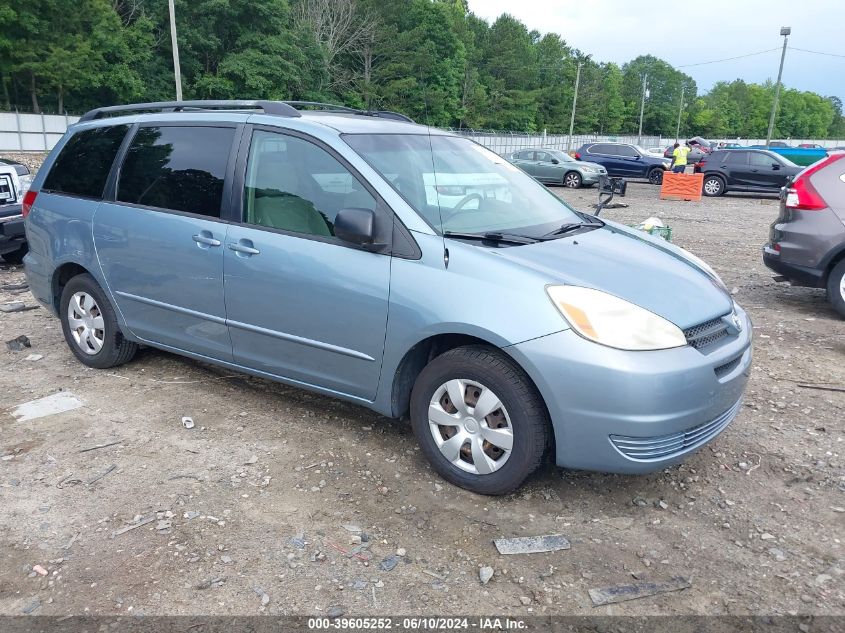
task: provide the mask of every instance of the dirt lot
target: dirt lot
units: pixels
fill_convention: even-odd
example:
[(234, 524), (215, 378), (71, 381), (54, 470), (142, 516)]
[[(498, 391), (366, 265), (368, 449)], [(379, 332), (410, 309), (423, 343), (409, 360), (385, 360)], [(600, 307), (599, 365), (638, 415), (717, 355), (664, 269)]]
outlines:
[[(797, 382), (845, 384), (845, 324), (826, 303), (823, 292), (775, 284), (760, 261), (760, 248), (777, 208), (775, 200), (736, 196), (693, 203), (659, 201), (654, 186), (631, 184), (626, 209), (607, 211), (604, 216), (631, 224), (655, 214), (673, 226), (675, 242), (711, 262), (755, 321), (755, 366), (742, 414), (716, 441), (680, 466), (651, 476), (630, 477), (563, 471), (549, 465), (513, 496), (487, 499), (452, 487), (437, 478), (422, 459), (408, 427), (358, 407), (269, 382), (230, 373), (149, 348), (131, 363), (112, 371), (89, 370), (76, 362), (62, 340), (60, 324), (43, 309), (0, 315), (0, 340), (27, 335), (33, 347), (16, 352), (0, 348), (0, 423), (2, 511), (0, 515), (0, 613), (47, 615), (94, 614), (495, 614), (845, 614), (845, 456), (845, 393), (798, 388)], [(642, 579), (660, 580), (680, 575), (690, 579), (691, 589), (594, 609), (587, 590)], [(490, 542), (493, 537), (564, 533), (572, 542), (571, 549), (548, 554), (500, 556)], [(85, 402), (81, 409), (20, 422), (10, 415), (15, 405), (65, 390)], [(558, 191), (581, 210), (595, 201), (596, 191)], [(0, 286), (25, 282), (22, 269), (0, 264)], [(29, 293), (0, 289), (0, 304), (16, 300), (34, 303)], [(479, 566), (492, 566), (496, 573), (486, 586), (479, 583)], [(343, 554), (363, 538), (368, 544), (357, 558)], [(181, 416), (192, 416), (196, 428), (183, 428)], [(360, 526), (363, 536), (342, 527)]]

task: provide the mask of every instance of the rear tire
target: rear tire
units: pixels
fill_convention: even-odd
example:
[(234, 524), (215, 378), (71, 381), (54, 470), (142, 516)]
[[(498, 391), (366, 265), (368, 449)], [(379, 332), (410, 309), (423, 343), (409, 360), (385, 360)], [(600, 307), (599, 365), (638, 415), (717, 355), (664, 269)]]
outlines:
[(578, 172), (572, 171), (564, 175), (562, 183), (564, 187), (571, 188), (580, 188), (582, 185), (582, 177)]
[(661, 185), (662, 183), (664, 170), (660, 168), (652, 168), (648, 173), (648, 179), (651, 185)]
[(24, 257), (28, 252), (28, 245), (25, 243), (20, 246), (17, 250), (7, 253), (2, 256), (2, 259), (8, 263), (14, 265), (18, 265), (22, 263)]
[(702, 193), (708, 197), (717, 197), (723, 195), (725, 191), (725, 181), (719, 176), (712, 175), (704, 177), (702, 188)]
[(510, 493), (521, 485), (541, 464), (551, 435), (548, 414), (539, 393), (523, 370), (508, 356), (493, 348), (478, 345), (455, 348), (433, 359), (417, 377), (411, 395), (410, 410), (412, 427), (423, 453), (437, 472), (450, 483), (480, 494), (499, 495)]
[(832, 269), (828, 277), (827, 289), (828, 295), (828, 299), (836, 311), (845, 319), (845, 260), (842, 260)]
[(138, 345), (125, 339), (119, 328), (115, 312), (103, 291), (92, 276), (86, 273), (75, 276), (65, 286), (61, 296), (59, 313), (66, 342), (77, 359), (86, 366), (101, 369), (109, 368), (124, 364), (131, 360), (137, 351)]

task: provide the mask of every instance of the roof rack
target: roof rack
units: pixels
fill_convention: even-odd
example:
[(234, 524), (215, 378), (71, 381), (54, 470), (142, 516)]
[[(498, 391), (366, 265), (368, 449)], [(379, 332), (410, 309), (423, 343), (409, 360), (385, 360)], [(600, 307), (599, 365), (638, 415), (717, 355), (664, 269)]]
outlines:
[(80, 118), (80, 122), (95, 120), (111, 114), (118, 113), (155, 110), (160, 111), (175, 112), (189, 110), (259, 109), (268, 114), (290, 117), (300, 117), (301, 115), (296, 109), (287, 103), (278, 101), (258, 100), (194, 100), (192, 101), (177, 101), (142, 103), (101, 107), (89, 111)]
[(220, 110), (243, 110), (250, 109), (261, 110), (266, 114), (288, 117), (301, 117), (300, 109), (311, 108), (323, 110), (327, 112), (336, 112), (376, 117), (414, 123), (410, 117), (396, 112), (384, 110), (364, 110), (341, 105), (310, 101), (231, 100), (193, 100), (191, 101), (176, 101), (141, 103), (100, 107), (89, 111), (80, 118), (80, 122), (95, 120), (112, 114), (121, 113), (151, 111), (174, 112)]

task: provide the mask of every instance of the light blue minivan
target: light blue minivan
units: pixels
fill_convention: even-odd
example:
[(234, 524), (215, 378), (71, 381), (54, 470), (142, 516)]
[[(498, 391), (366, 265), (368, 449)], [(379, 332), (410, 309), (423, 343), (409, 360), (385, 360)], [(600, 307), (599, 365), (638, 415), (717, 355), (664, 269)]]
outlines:
[(142, 344), (349, 400), (394, 418), (408, 417), (423, 452), (444, 479), (479, 493), (502, 494), (514, 490), (551, 454), (560, 467), (638, 474), (674, 464), (717, 436), (737, 415), (751, 366), (751, 323), (712, 269), (690, 253), (644, 233), (574, 210), (508, 161), (474, 142), (411, 122), (401, 115), (298, 102), (175, 102), (106, 107), (90, 112), (68, 131), (44, 163), (23, 203), (30, 250), (24, 262), (33, 295), (59, 317), (70, 349), (83, 364), (101, 369), (128, 362)]

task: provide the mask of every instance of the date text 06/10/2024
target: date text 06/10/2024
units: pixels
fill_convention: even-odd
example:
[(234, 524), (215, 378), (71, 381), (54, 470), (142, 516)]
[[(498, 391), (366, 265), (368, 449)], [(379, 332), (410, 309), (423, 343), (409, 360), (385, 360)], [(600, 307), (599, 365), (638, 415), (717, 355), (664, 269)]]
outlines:
[(347, 630), (380, 631), (396, 630), (401, 631), (410, 630), (433, 631), (462, 631), (466, 630), (489, 631), (514, 631), (527, 630), (527, 623), (519, 619), (496, 617), (479, 617), (475, 618), (457, 617), (452, 618), (436, 617), (405, 617), (401, 618), (381, 617), (371, 617), (308, 618), (308, 630)]

